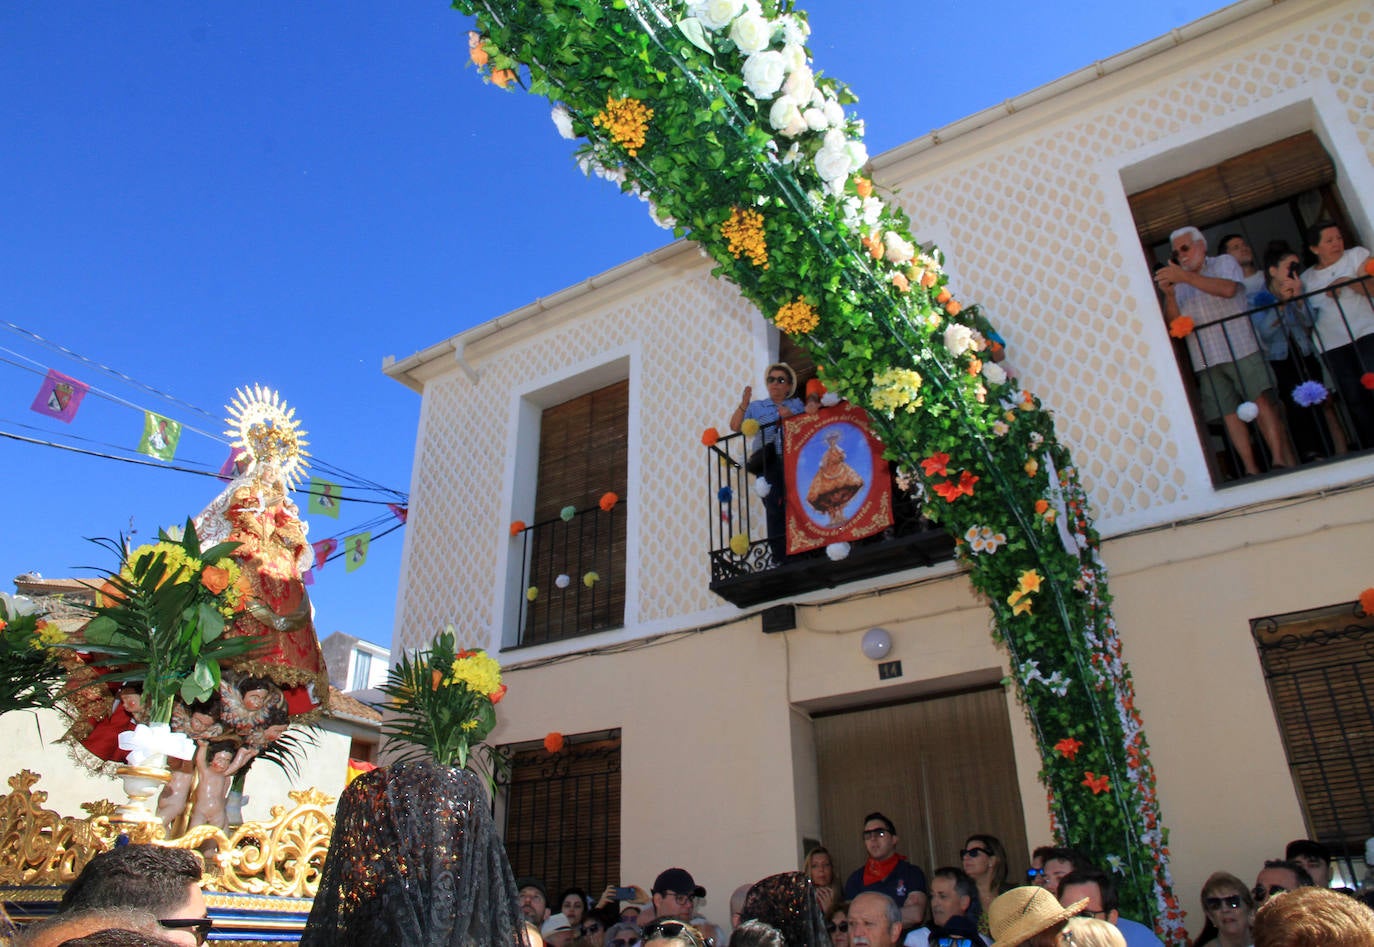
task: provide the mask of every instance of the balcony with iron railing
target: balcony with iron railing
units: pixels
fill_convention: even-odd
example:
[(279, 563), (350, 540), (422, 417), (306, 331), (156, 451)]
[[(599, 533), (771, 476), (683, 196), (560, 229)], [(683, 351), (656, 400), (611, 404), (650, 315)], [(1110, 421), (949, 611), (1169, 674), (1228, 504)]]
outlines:
[[(1220, 321), (1196, 327), (1176, 343), (1201, 439), (1217, 485), (1337, 460), (1374, 447), (1374, 276), (1340, 286), (1295, 296), (1283, 302), (1260, 305)], [(1233, 387), (1241, 400), (1227, 415), (1214, 416), (1234, 400)]]
[[(741, 608), (953, 559), (954, 543), (947, 533), (922, 516), (918, 499), (894, 486), (892, 493), (892, 524), (879, 533), (853, 542), (844, 558), (832, 558), (824, 548), (787, 556), (780, 536), (769, 537), (767, 516), (756, 488), (759, 478), (747, 470), (751, 439), (740, 433), (720, 437), (706, 448), (710, 543), (710, 590)], [(765, 425), (758, 437), (764, 437)]]
[(519, 647), (541, 644), (618, 628), (624, 624), (625, 585), (626, 525), (622, 502), (578, 511), (568, 508), (567, 513), (517, 530), (521, 574), (525, 579), (519, 614)]

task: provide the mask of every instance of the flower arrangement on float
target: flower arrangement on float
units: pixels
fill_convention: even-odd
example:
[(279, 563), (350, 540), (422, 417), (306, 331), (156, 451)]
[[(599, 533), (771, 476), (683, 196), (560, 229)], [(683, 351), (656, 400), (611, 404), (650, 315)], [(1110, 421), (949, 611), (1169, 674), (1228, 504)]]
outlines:
[(66, 644), (66, 635), (31, 598), (0, 592), (0, 717), (12, 710), (29, 710), (52, 706), (67, 674), (61, 662), (59, 649)]
[[(430, 757), (442, 766), (467, 767), (472, 761), (492, 785), (503, 759), (495, 749), (483, 743), (496, 724), (495, 706), (506, 694), (499, 663), (482, 649), (459, 648), (454, 627), (450, 625), (436, 636), (428, 649), (402, 656), (379, 689), (390, 701), (381, 733), (406, 745), (392, 748), (393, 762)], [(473, 757), (480, 748), (482, 759)]]
[[(978, 307), (955, 298), (938, 248), (917, 243), (909, 219), (864, 172), (863, 123), (844, 109), (856, 100), (845, 85), (810, 68), (807, 16), (784, 0), (544, 0), (455, 0), (454, 7), (477, 18), (473, 62), (503, 88), (519, 77), (531, 91), (555, 101), (553, 120), (562, 136), (586, 139), (578, 154), (584, 168), (648, 202), (655, 221), (697, 241), (716, 262), (715, 275), (727, 277), (777, 326), (811, 353), (830, 392), (867, 408), (902, 481), (925, 500), (924, 512), (951, 531), (971, 580), (992, 605), (994, 635), (1008, 650), (1013, 682), (1037, 734), (1055, 834), (1119, 872), (1124, 910), (1152, 917), (1165, 941), (1183, 942), (1182, 912), (1174, 896), (1152, 770), (1130, 676), (1122, 657), (1087, 500), (1068, 450), (1057, 440), (1052, 415), (995, 362), (995, 332)], [(700, 439), (709, 448), (720, 434), (708, 427)]]

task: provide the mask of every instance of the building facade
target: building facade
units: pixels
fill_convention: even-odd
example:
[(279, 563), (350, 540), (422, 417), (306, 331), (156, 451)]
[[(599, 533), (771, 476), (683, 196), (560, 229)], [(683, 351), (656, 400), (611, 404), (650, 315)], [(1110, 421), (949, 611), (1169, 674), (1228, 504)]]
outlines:
[[(1007, 841), (1015, 873), (1051, 834), (1033, 734), (1005, 681), (1011, 670), (990, 635), (990, 614), (943, 545), (896, 531), (839, 565), (822, 557), (773, 567), (760, 555), (728, 557), (728, 540), (747, 517), (756, 549), (763, 517), (742, 469), (743, 444), (704, 447), (703, 429), (724, 429), (746, 383), (762, 391), (764, 365), (793, 352), (688, 243), (678, 242), (385, 367), (423, 397), (394, 649), (419, 647), (450, 622), (473, 644), (500, 651), (510, 690), (491, 741), (511, 747), (517, 762), (502, 802), (515, 869), (588, 889), (649, 881), (666, 866), (684, 864), (711, 893), (705, 913), (724, 922), (729, 891), (741, 883), (796, 866), (809, 843), (825, 842), (845, 872), (861, 864), (860, 817), (878, 808), (897, 821), (905, 853), (928, 869), (954, 863), (968, 833), (991, 831)], [(1374, 242), (1374, 11), (1366, 2), (1244, 0), (1207, 18), (875, 158), (873, 177), (943, 251), (959, 298), (979, 301), (1007, 344), (1008, 366), (1051, 408), (1091, 495), (1125, 649), (1155, 762), (1179, 897), (1199, 928), (1201, 881), (1223, 868), (1247, 880), (1290, 839), (1312, 835), (1352, 849), (1374, 826), (1364, 795), (1374, 734), (1356, 658), (1371, 623), (1353, 601), (1367, 587), (1374, 446), (1357, 441), (1292, 470), (1242, 477), (1220, 428), (1206, 422), (1186, 350), (1169, 336), (1151, 274), (1173, 227), (1192, 222), (1212, 238), (1239, 231), (1258, 249), (1275, 237), (1301, 247), (1305, 226), (1333, 217), (1351, 245)], [(875, 663), (861, 647), (871, 628), (888, 631), (892, 649)], [(570, 741), (557, 755), (539, 745), (554, 730)]]

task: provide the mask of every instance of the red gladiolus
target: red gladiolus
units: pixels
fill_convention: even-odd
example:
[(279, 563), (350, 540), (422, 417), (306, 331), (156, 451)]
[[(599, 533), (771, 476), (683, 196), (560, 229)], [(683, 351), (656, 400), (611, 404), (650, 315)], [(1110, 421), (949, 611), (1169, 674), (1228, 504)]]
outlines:
[(1110, 780), (1108, 776), (1104, 775), (1098, 776), (1090, 771), (1085, 771), (1085, 778), (1082, 782), (1083, 785), (1091, 789), (1094, 795), (1110, 791)]
[(950, 459), (950, 454), (943, 453), (937, 453), (921, 461), (921, 465), (927, 477), (942, 476), (946, 475), (947, 471), (947, 466)]
[(1067, 736), (1056, 743), (1054, 749), (1063, 757), (1070, 760), (1075, 758), (1076, 754), (1082, 746), (1081, 741)]

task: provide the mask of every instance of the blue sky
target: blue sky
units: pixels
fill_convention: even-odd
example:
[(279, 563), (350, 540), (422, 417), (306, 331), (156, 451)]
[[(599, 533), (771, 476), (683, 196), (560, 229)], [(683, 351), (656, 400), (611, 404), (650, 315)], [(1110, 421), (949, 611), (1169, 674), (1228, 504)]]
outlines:
[[(186, 423), (177, 464), (217, 468), (224, 455), (222, 413), (237, 387), (258, 383), (277, 388), (298, 413), (316, 456), (369, 482), (408, 491), (419, 397), (380, 373), (384, 355), (403, 356), (655, 248), (672, 238), (649, 222), (643, 204), (582, 176), (569, 159), (575, 144), (558, 139), (543, 101), (485, 86), (466, 62), (467, 19), (442, 4), (145, 2), (125, 5), (75, 1), (0, 5), (0, 318), (52, 343), (0, 326), (0, 431), (122, 456), (137, 445), (145, 407)], [(819, 0), (809, 4), (815, 66), (852, 86), (875, 154), (1224, 7), (1215, 0), (1154, 3)], [(85, 574), (76, 567), (111, 565), (105, 553), (82, 538), (134, 531), (140, 541), (202, 509), (220, 488), (208, 477), (95, 458), (0, 437), (4, 498), (0, 523), (0, 588), (28, 570), (52, 577)], [(376, 541), (366, 566), (345, 575), (342, 559), (327, 566), (313, 590), (321, 638), (336, 629), (387, 645), (391, 636), (404, 529)], [(125, 403), (90, 397), (71, 426), (27, 410), (48, 366), (76, 376)], [(384, 508), (355, 503), (338, 520), (313, 519), (311, 539), (346, 533)], [(378, 492), (348, 489), (344, 495), (383, 500)]]

